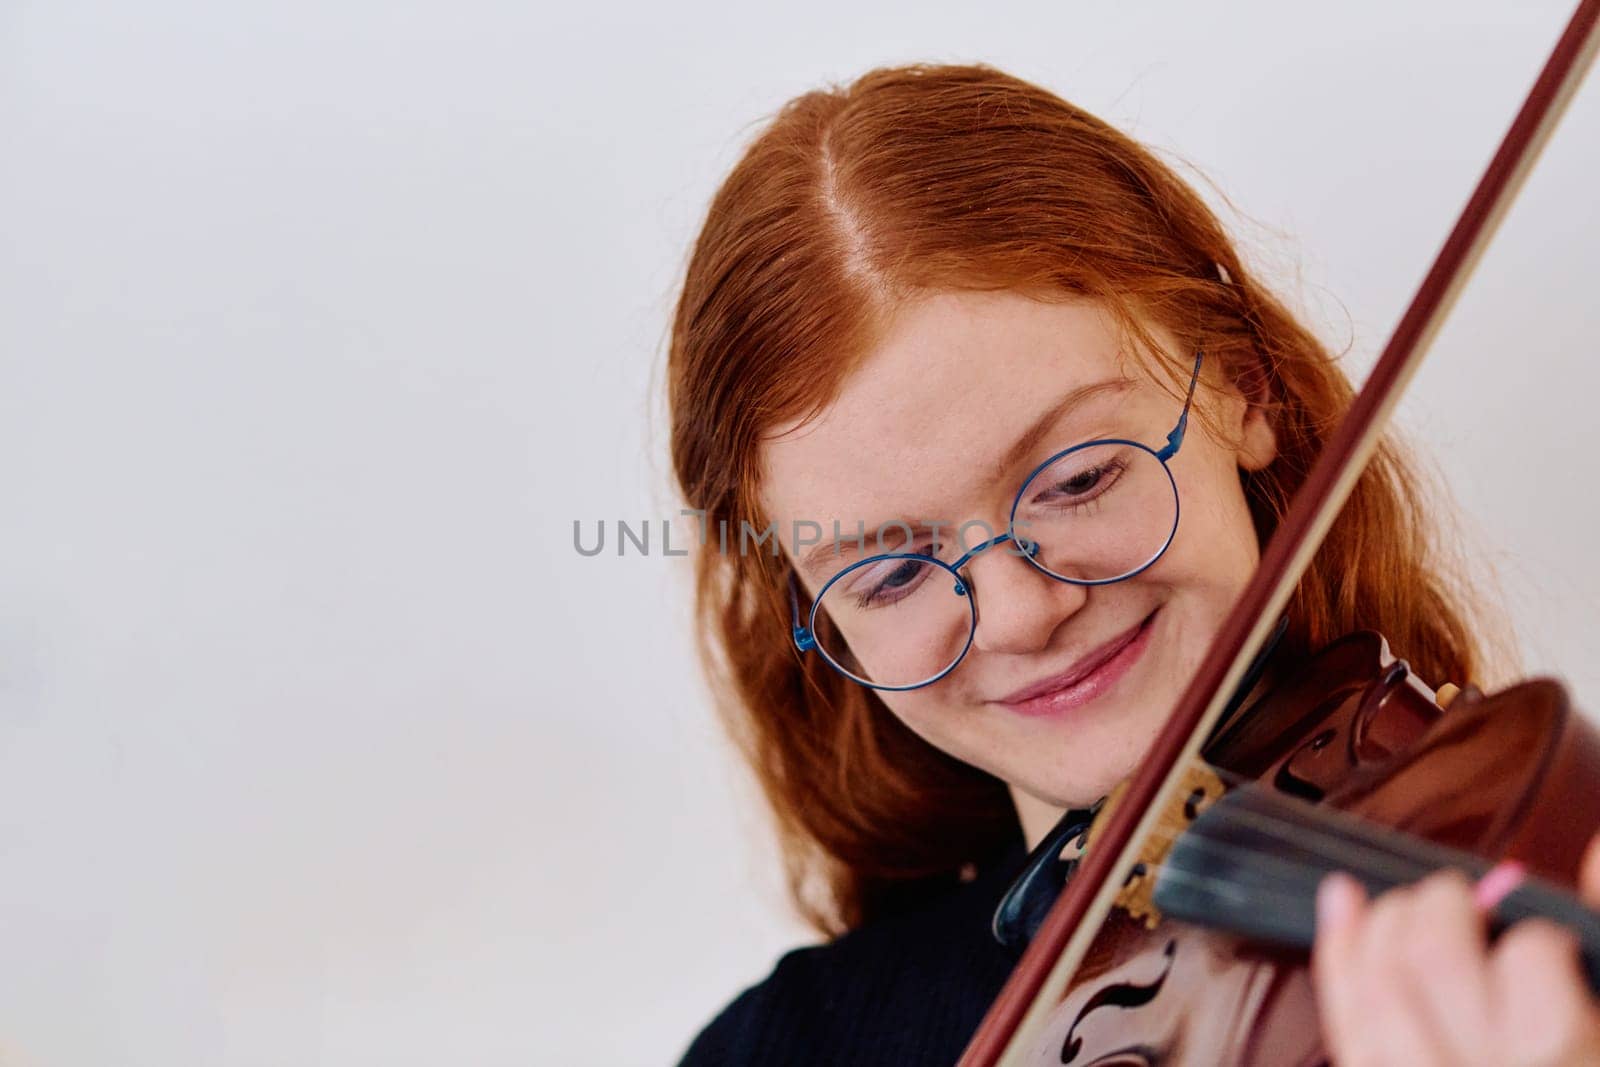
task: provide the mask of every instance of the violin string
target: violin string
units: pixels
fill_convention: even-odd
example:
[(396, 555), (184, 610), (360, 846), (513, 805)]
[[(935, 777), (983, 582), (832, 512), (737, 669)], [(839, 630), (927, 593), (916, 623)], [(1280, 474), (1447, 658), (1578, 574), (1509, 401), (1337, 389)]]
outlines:
[[(1226, 826), (1204, 829), (1159, 827), (1147, 837), (1169, 848), (1180, 838), (1190, 835), (1214, 855), (1246, 856), (1258, 867), (1278, 867), (1303, 875), (1321, 875), (1340, 868), (1359, 876), (1364, 874), (1391, 887), (1418, 879), (1434, 869), (1432, 865), (1342, 834), (1310, 821), (1303, 822), (1236, 806), (1225, 812)], [(1241, 845), (1218, 835), (1229, 826), (1243, 826), (1260, 831), (1267, 837), (1294, 845), (1297, 853), (1311, 852), (1328, 860), (1327, 864), (1287, 858), (1262, 847)], [(1215, 876), (1194, 876), (1189, 877), (1209, 877), (1212, 882), (1227, 882)], [(1162, 863), (1160, 870), (1174, 869), (1170, 863)]]
[(1258, 851), (1216, 842), (1215, 855), (1243, 855), (1250, 864), (1252, 873), (1262, 873), (1262, 867), (1279, 867), (1288, 871), (1289, 877), (1267, 881), (1256, 879), (1247, 882), (1213, 873), (1202, 873), (1169, 861), (1158, 866), (1154, 873), (1156, 880), (1163, 883), (1173, 880), (1220, 895), (1245, 896), (1251, 903), (1268, 906), (1267, 898), (1273, 898), (1282, 906), (1297, 904), (1314, 897), (1315, 889), (1325, 871)]
[[(1274, 870), (1286, 872), (1288, 876), (1273, 879), (1270, 884), (1281, 885), (1292, 884), (1297, 891), (1289, 895), (1299, 897), (1311, 895), (1322, 876), (1336, 869), (1346, 869), (1338, 864), (1323, 865), (1292, 860), (1264, 850), (1242, 846), (1211, 838), (1205, 844), (1208, 857), (1220, 859), (1242, 857), (1246, 872), (1260, 878), (1269, 877)], [(1239, 879), (1226, 877), (1213, 873), (1201, 874), (1184, 865), (1173, 863), (1170, 858), (1157, 867), (1158, 878), (1177, 877), (1191, 884), (1215, 888), (1237, 887), (1245, 884)], [(1271, 893), (1265, 881), (1252, 881), (1246, 891), (1253, 897)], [(1380, 879), (1386, 887), (1393, 887), (1411, 879), (1384, 873)], [(1362, 873), (1371, 873), (1367, 867)], [(1413, 875), (1421, 872), (1406, 872)]]
[[(1313, 898), (1315, 883), (1308, 884), (1303, 882), (1285, 883), (1280, 882), (1269, 885), (1251, 885), (1246, 892), (1233, 894), (1253, 906), (1273, 908), (1279, 912), (1287, 912)], [(1172, 880), (1210, 891), (1214, 891), (1219, 888), (1236, 889), (1239, 883), (1209, 875), (1198, 874), (1184, 867), (1163, 866), (1161, 873), (1162, 880)]]
[[(1338, 861), (1337, 866), (1349, 869), (1352, 873), (1371, 872), (1393, 883), (1398, 883), (1429, 869), (1425, 864), (1382, 848), (1371, 842), (1343, 835), (1315, 823), (1302, 823), (1260, 811), (1232, 809), (1226, 814), (1230, 826), (1244, 826), (1259, 831), (1264, 835)], [(1212, 834), (1202, 835), (1209, 841), (1219, 840)]]

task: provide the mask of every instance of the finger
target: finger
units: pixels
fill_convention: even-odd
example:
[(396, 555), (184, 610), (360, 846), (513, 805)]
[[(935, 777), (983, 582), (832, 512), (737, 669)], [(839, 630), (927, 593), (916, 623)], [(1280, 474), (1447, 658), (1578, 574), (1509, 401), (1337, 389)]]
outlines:
[(1316, 927), (1311, 959), (1312, 979), (1326, 1052), (1336, 1064), (1355, 1063), (1356, 1044), (1363, 1021), (1359, 1001), (1359, 975), (1355, 965), (1367, 904), (1365, 891), (1359, 882), (1344, 872), (1335, 872), (1321, 879), (1316, 896)]
[(1514, 924), (1496, 942), (1489, 959), (1494, 1028), (1502, 1041), (1500, 1051), (1506, 1063), (1600, 1063), (1600, 1014), (1580, 972), (1575, 935), (1554, 922), (1531, 918)]
[(1480, 1055), (1489, 1036), (1488, 1016), (1492, 992), (1484, 922), (1474, 899), (1473, 884), (1462, 871), (1447, 868), (1429, 875), (1409, 890), (1408, 913), (1391, 949), (1399, 956), (1407, 981), (1408, 1000), (1419, 1012), (1417, 1023), (1442, 1049), (1450, 1049), (1452, 1063), (1465, 1063)]
[(1413, 884), (1384, 892), (1370, 906), (1356, 961), (1363, 979), (1356, 998), (1366, 1022), (1361, 1033), (1359, 1062), (1455, 1066), (1458, 1058), (1449, 1051), (1449, 1043), (1417, 982), (1407, 957), (1411, 940), (1429, 927), (1430, 918), (1420, 905), (1421, 887)]
[(1583, 858), (1580, 869), (1579, 885), (1581, 898), (1590, 908), (1600, 908), (1600, 834), (1596, 834), (1590, 841)]

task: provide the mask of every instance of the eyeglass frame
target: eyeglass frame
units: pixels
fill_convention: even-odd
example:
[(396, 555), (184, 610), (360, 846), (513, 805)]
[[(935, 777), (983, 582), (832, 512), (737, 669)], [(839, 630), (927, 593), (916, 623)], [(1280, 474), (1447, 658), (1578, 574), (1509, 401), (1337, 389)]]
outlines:
[[(921, 553), (880, 553), (849, 564), (827, 580), (812, 601), (806, 625), (801, 626), (798, 590), (794, 571), (791, 567), (788, 577), (793, 641), (800, 654), (815, 649), (828, 665), (852, 681), (878, 691), (909, 691), (929, 686), (949, 674), (963, 661), (975, 638), (977, 623), (976, 597), (970, 593), (970, 583), (959, 573), (976, 554), (1007, 541), (1015, 542), (1022, 556), (1040, 573), (1056, 581), (1088, 587), (1112, 584), (1134, 577), (1156, 563), (1163, 556), (1175, 537), (1181, 514), (1181, 502), (1168, 461), (1177, 454), (1183, 442), (1204, 354), (1198, 350), (1180, 418), (1167, 436), (1167, 444), (1158, 451), (1141, 442), (1125, 439), (1096, 439), (1080, 442), (1056, 453), (1039, 463), (1021, 482), (1008, 517), (1007, 530), (970, 549), (951, 564)], [(1107, 579), (1075, 579), (1054, 573), (1035, 559), (1041, 545), (1015, 537), (1016, 515), (1025, 491), (1038, 474), (1067, 456), (1082, 449), (1108, 445), (1128, 445), (1151, 453), (1161, 464), (1173, 488), (1174, 512), (1173, 524), (1162, 547), (1135, 570)], [(829, 589), (844, 576), (864, 566), (893, 559), (914, 559), (943, 568), (955, 579), (955, 594), (966, 598), (970, 611), (969, 632), (965, 645), (950, 664), (929, 679), (909, 685), (884, 685), (865, 680), (836, 661), (815, 639), (817, 613)]]

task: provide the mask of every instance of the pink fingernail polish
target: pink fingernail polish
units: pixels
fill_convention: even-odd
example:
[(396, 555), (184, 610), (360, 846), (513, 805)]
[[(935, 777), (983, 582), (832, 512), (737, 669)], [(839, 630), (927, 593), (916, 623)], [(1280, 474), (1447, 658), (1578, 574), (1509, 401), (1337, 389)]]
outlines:
[(1473, 892), (1474, 901), (1480, 912), (1488, 913), (1526, 879), (1526, 871), (1522, 864), (1511, 860), (1499, 862), (1482, 875), (1475, 884)]

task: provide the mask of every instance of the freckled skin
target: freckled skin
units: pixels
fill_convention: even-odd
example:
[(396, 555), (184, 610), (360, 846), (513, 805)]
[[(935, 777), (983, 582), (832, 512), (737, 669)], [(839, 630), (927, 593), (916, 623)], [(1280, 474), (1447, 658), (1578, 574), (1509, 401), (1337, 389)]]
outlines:
[[(1204, 366), (1186, 439), (1171, 464), (1182, 513), (1173, 543), (1152, 567), (1123, 582), (1088, 588), (1055, 581), (1004, 550), (981, 553), (968, 565), (980, 616), (973, 646), (953, 673), (922, 690), (880, 693), (890, 710), (931, 744), (1008, 782), (1032, 838), (1059, 808), (1090, 804), (1129, 774), (1170, 713), (1259, 558), (1259, 546), (1240, 481), (1239, 469), (1258, 469), (1271, 461), (1276, 443), (1264, 416), (1223, 381), (1216, 366)], [(1045, 303), (1014, 293), (940, 292), (902, 306), (880, 343), (848, 378), (822, 417), (777, 435), (763, 447), (763, 504), (784, 531), (797, 519), (853, 527), (892, 517), (984, 522), (1002, 532), (1013, 498), (1035, 463), (1094, 435), (1127, 436), (1159, 450), (1178, 417), (1183, 398), (1150, 378), (1124, 352), (1112, 321), (1091, 302)], [(994, 701), (1066, 669), (1086, 653), (1129, 629), (1158, 607), (1148, 648), (1128, 673), (1094, 701), (1059, 717), (1024, 717)], [(996, 465), (1032, 421), (1077, 387), (1126, 375), (1134, 387), (1097, 398), (1064, 417), (1024, 460), (997, 479)], [(1158, 329), (1154, 331), (1178, 366), (1191, 366), (1193, 357)], [(801, 576), (813, 597), (828, 576)]]

